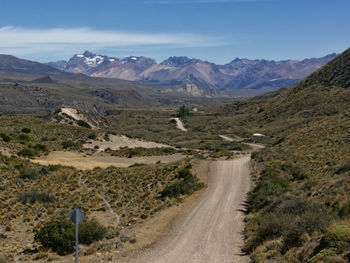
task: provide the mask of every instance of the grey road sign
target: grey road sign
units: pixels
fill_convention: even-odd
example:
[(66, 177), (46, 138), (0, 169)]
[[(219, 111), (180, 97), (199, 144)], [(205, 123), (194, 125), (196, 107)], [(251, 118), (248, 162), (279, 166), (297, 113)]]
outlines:
[(73, 223), (78, 224), (80, 224), (81, 220), (82, 222), (85, 217), (86, 217), (84, 213), (78, 208), (80, 207), (76, 207), (69, 215), (69, 217)]

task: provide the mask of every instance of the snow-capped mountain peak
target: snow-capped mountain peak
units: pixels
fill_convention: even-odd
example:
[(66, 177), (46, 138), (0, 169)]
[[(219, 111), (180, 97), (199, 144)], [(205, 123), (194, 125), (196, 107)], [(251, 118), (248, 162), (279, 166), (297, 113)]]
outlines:
[(79, 64), (82, 64), (88, 67), (95, 67), (105, 62), (109, 63), (112, 62), (118, 61), (118, 59), (117, 58), (99, 55), (97, 55), (88, 51), (86, 51), (82, 54), (78, 54), (74, 55), (70, 61), (72, 61)]

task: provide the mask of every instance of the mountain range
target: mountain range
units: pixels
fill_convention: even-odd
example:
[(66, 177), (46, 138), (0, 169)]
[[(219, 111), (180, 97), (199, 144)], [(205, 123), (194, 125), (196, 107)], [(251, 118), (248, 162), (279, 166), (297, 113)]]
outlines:
[(0, 55), (0, 112), (50, 111), (63, 106), (71, 107), (97, 114), (106, 114), (108, 110), (120, 107), (153, 107), (181, 105), (185, 103), (200, 103), (216, 97), (228, 96), (219, 91), (208, 88), (200, 88), (194, 85), (181, 85), (165, 87), (118, 79), (94, 77), (90, 77), (86, 75), (66, 72), (38, 62), (21, 59), (11, 55)]
[(72, 73), (81, 73), (93, 77), (116, 78), (150, 84), (154, 84), (162, 86), (170, 86), (188, 84), (192, 84), (199, 87), (212, 88), (220, 90), (239, 90), (244, 89), (268, 91), (295, 84), (334, 58), (337, 54), (332, 54), (319, 58), (315, 58), (300, 60), (289, 60), (277, 61), (261, 59), (259, 60), (241, 59), (237, 58), (226, 64), (221, 65), (193, 58), (172, 56), (158, 64), (153, 58), (131, 56), (123, 59), (101, 55), (97, 55), (87, 51), (82, 54), (77, 54), (67, 61), (61, 61), (46, 63), (51, 66), (60, 70)]

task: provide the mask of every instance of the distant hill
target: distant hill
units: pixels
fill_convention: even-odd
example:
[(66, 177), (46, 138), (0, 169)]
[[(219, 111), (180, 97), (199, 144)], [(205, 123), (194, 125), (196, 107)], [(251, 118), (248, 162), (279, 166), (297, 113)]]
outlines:
[(0, 73), (3, 75), (7, 74), (12, 75), (18, 74), (25, 75), (23, 74), (38, 75), (49, 75), (47, 74), (54, 75), (67, 75), (62, 71), (51, 67), (47, 65), (36, 62), (31, 61), (22, 59), (20, 59), (11, 55), (1, 55), (0, 53)]
[(317, 58), (298, 60), (273, 61), (267, 60), (257, 60), (241, 59), (237, 58), (225, 65), (219, 65), (197, 59), (193, 59), (186, 57), (170, 57), (159, 64), (155, 60), (150, 58), (133, 56), (122, 59), (94, 54), (88, 51), (81, 54), (76, 54), (68, 61), (61, 61), (48, 63), (48, 65), (64, 71), (75, 73), (82, 73), (94, 77), (102, 77), (123, 79), (145, 83), (160, 85), (176, 85), (191, 84), (201, 87), (212, 88), (221, 90), (254, 89), (258, 90), (263, 89), (268, 91), (295, 84), (334, 58), (337, 54), (332, 54), (321, 58)]
[(299, 116), (305, 118), (319, 116), (329, 116), (337, 113), (342, 112), (350, 107), (350, 48), (330, 62), (294, 86), (288, 88), (281, 92), (266, 103), (264, 115), (271, 118)]

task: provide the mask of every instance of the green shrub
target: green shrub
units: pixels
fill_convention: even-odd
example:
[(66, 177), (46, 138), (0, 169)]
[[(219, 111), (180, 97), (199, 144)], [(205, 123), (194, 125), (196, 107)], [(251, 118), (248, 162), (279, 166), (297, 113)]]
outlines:
[[(40, 242), (43, 247), (51, 249), (61, 255), (67, 254), (73, 251), (74, 247), (75, 238), (74, 231), (75, 228), (72, 222), (65, 218), (58, 218), (60, 219), (55, 219), (48, 222), (40, 229), (35, 229), (35, 235), (34, 237), (35, 241)], [(79, 226), (79, 243), (88, 245), (95, 241), (103, 239), (107, 232), (106, 228), (100, 225), (97, 221), (93, 220), (84, 220)]]
[(282, 237), (282, 241), (283, 241), (280, 253), (285, 253), (288, 249), (302, 245), (300, 238), (304, 233), (308, 233), (310, 235), (316, 231), (323, 231), (325, 227), (329, 224), (334, 216), (322, 206), (297, 199), (293, 200), (287, 199), (288, 200), (283, 200), (268, 210), (272, 212), (261, 215), (257, 218), (256, 229), (254, 238), (248, 241), (245, 249), (247, 252), (251, 252), (265, 241), (272, 238), (278, 238)]
[(102, 240), (105, 236), (107, 232), (107, 229), (94, 220), (86, 220), (88, 221), (83, 221), (83, 222), (79, 227), (79, 241), (83, 244), (89, 245), (95, 241)]
[(30, 168), (25, 168), (20, 170), (20, 176), (18, 176), (22, 179), (27, 179), (34, 180), (38, 178), (39, 176), (37, 172), (37, 171), (34, 170)]
[(67, 141), (63, 141), (61, 144), (64, 149), (75, 147), (76, 147), (76, 143), (74, 143), (74, 142), (70, 140), (65, 140)]
[(342, 217), (346, 217), (350, 215), (350, 202), (348, 202), (346, 203), (340, 207), (338, 211), (337, 211), (339, 216)]
[(325, 260), (331, 260), (328, 262), (332, 262), (332, 257), (334, 257), (337, 253), (337, 249), (335, 248), (325, 248), (327, 249), (323, 249), (310, 259), (309, 258), (308, 263), (316, 263), (325, 262)]
[(284, 163), (281, 168), (284, 171), (288, 173), (288, 174), (292, 176), (293, 180), (302, 180), (306, 178), (305, 174), (304, 173), (300, 167), (294, 164), (288, 163)]
[(35, 151), (33, 149), (29, 148), (26, 148), (21, 150), (16, 154), (20, 155), (18, 156), (27, 157), (31, 158), (35, 156)]
[(29, 142), (31, 140), (30, 136), (29, 136), (26, 134), (20, 134), (19, 137), (20, 141), (25, 142)]
[(89, 136), (88, 134), (88, 139), (96, 140), (95, 139), (97, 138), (96, 134), (90, 134)]
[(346, 163), (348, 164), (345, 164), (336, 170), (336, 174), (342, 174), (346, 172), (350, 171), (350, 163)]
[(280, 176), (280, 172), (277, 170), (269, 168), (271, 169), (265, 169), (261, 174), (261, 176), (256, 186), (248, 195), (248, 200), (249, 208), (248, 206), (249, 211), (255, 211), (260, 209), (266, 206), (276, 200), (280, 196), (289, 190), (289, 182), (285, 179)]
[(130, 168), (135, 167), (139, 167), (146, 166), (146, 164), (142, 163), (135, 163), (129, 166)]
[(185, 178), (191, 176), (192, 176), (192, 175), (189, 169), (183, 168), (185, 169), (180, 170), (178, 174), (178, 177), (181, 178)]
[(91, 126), (86, 122), (82, 120), (78, 120), (77, 123), (77, 125), (82, 126), (80, 127), (91, 128)]
[(10, 142), (11, 141), (11, 137), (3, 133), (0, 134), (0, 135), (4, 142)]
[(47, 222), (40, 230), (36, 228), (35, 233), (34, 240), (41, 243), (43, 247), (52, 249), (52, 250), (60, 255), (64, 255), (74, 251), (74, 243), (75, 239), (74, 234), (74, 226), (71, 222), (63, 218), (59, 218), (61, 219), (57, 219)]
[(33, 148), (34, 150), (39, 152), (40, 151), (44, 152), (48, 152), (48, 150), (46, 146), (42, 144), (36, 144)]
[(43, 203), (52, 203), (57, 201), (56, 197), (48, 194), (43, 193), (39, 193), (34, 191), (33, 192), (27, 193), (25, 193), (19, 196), (19, 200), (24, 204), (28, 201), (31, 203), (35, 203), (37, 201)]
[(24, 127), (26, 128), (22, 128), (21, 132), (29, 134), (31, 131), (31, 129)]
[(350, 225), (339, 225), (334, 227), (333, 227), (326, 232), (323, 236), (320, 242), (320, 245), (318, 249), (329, 248), (336, 248), (340, 252), (346, 251), (350, 249)]
[(49, 165), (48, 168), (50, 172), (51, 170), (51, 172), (59, 170), (59, 169), (63, 167), (60, 165)]
[(325, 233), (320, 241), (320, 243), (315, 249), (313, 254), (314, 256), (307, 263), (326, 262), (333, 262), (332, 259), (334, 256), (347, 253), (350, 248), (350, 225), (338, 225), (331, 228)]
[(286, 214), (299, 215), (305, 213), (308, 207), (308, 205), (306, 201), (301, 199), (285, 199), (287, 200), (283, 200), (277, 204), (275, 206), (273, 210), (277, 213), (282, 213)]
[(191, 193), (204, 187), (203, 183), (198, 182), (198, 178), (197, 178), (190, 173), (189, 172), (182, 180), (165, 187), (161, 193), (161, 198), (169, 197), (170, 198), (176, 198), (181, 195), (191, 194)]

